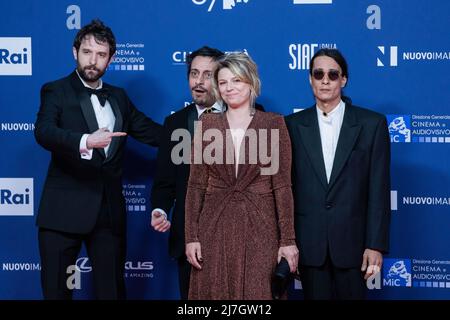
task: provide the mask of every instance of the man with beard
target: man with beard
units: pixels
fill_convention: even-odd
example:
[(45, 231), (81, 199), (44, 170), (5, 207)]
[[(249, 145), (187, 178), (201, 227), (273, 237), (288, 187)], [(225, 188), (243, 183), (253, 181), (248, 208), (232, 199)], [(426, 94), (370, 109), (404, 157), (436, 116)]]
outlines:
[[(185, 203), (190, 167), (187, 163), (175, 164), (171, 158), (172, 149), (180, 141), (171, 141), (172, 132), (178, 129), (188, 130), (193, 138), (194, 128), (194, 122), (199, 120), (203, 113), (216, 112), (222, 112), (222, 105), (216, 103), (211, 82), (217, 59), (224, 53), (216, 49), (205, 46), (189, 54), (187, 61), (187, 75), (192, 96), (193, 103), (169, 116), (165, 119), (163, 136), (157, 158), (157, 172), (152, 190), (151, 199), (153, 208), (151, 220), (151, 225), (156, 231), (165, 232), (171, 229), (169, 240), (169, 255), (177, 260), (180, 295), (181, 299), (187, 299), (188, 293), (191, 266), (187, 261), (185, 254), (184, 225)], [(167, 215), (174, 205), (171, 222), (167, 219)]]
[(139, 141), (152, 146), (158, 146), (163, 128), (134, 107), (123, 89), (104, 83), (101, 78), (112, 61), (116, 48), (115, 38), (110, 28), (98, 20), (94, 20), (79, 31), (74, 40), (73, 54), (77, 64), (77, 69), (65, 78), (45, 84), (41, 90), (41, 102), (35, 126), (35, 135), (37, 142), (52, 154), (39, 208), (37, 223), (39, 230), (39, 245), (41, 261), (41, 283), (45, 299), (71, 299), (73, 286), (68, 276), (76, 272), (74, 266), (82, 244), (84, 243), (93, 268), (95, 294), (98, 299), (125, 299), (124, 269), (126, 250), (126, 217), (125, 204), (122, 192), (122, 170), (126, 136), (130, 135)]

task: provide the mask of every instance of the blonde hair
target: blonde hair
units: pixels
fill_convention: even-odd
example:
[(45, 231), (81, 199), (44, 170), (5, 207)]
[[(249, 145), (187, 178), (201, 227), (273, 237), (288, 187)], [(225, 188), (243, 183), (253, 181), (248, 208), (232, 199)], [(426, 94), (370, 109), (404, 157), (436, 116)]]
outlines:
[(250, 106), (254, 114), (256, 98), (260, 95), (261, 85), (256, 64), (249, 55), (243, 52), (231, 52), (226, 54), (218, 60), (217, 67), (214, 72), (214, 80), (212, 83), (213, 91), (217, 101), (223, 102), (218, 89), (218, 74), (221, 69), (227, 68), (242, 81), (250, 85)]

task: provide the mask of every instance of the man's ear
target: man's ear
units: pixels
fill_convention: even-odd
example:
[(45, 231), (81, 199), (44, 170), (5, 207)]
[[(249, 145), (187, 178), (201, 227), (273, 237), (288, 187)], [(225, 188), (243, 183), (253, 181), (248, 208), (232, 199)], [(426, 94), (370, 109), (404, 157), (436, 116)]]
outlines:
[(346, 86), (347, 82), (347, 77), (343, 76), (345, 77), (342, 77), (341, 84), (341, 88), (344, 88)]
[(115, 55), (111, 56), (111, 57), (109, 61), (107, 66), (109, 67), (109, 66), (112, 62), (114, 59)]
[(75, 60), (77, 61), (77, 50), (74, 46), (73, 48), (73, 55)]

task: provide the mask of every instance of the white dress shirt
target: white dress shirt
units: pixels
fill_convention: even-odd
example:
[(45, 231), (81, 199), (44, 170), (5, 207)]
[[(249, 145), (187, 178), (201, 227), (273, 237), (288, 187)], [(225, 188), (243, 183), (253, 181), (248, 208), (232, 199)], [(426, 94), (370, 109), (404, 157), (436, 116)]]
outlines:
[[(103, 107), (102, 107), (98, 99), (97, 95), (93, 94), (90, 97), (90, 98), (94, 111), (99, 128), (107, 128), (109, 132), (113, 132), (114, 128), (115, 121), (115, 117), (108, 99)], [(92, 160), (92, 155), (93, 149), (87, 149), (87, 138), (90, 134), (84, 134), (80, 141), (80, 154), (82, 159), (88, 160)], [(79, 75), (77, 70), (77, 75), (78, 75), (84, 86), (90, 88), (90, 87)], [(104, 148), (106, 157), (108, 155), (108, 151), (110, 146), (109, 145)], [(103, 84), (100, 78), (99, 85), (96, 89), (101, 89)]]
[[(223, 108), (222, 104), (220, 102), (216, 102), (211, 106), (213, 114), (214, 113), (218, 113), (222, 112), (222, 108)], [(207, 108), (201, 108), (197, 105), (195, 105), (197, 110), (198, 115), (198, 119), (200, 119), (200, 118), (203, 113)]]
[(326, 171), (327, 180), (329, 183), (331, 174), (340, 131), (342, 126), (343, 119), (345, 111), (345, 103), (341, 100), (339, 104), (330, 112), (325, 114), (321, 109), (316, 106), (319, 127), (323, 154), (325, 167)]

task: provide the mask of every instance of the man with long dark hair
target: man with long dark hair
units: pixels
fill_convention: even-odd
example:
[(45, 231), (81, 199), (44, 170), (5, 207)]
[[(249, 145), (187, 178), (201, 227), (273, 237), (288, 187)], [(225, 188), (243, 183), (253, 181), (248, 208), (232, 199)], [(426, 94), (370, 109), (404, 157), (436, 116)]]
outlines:
[(343, 96), (343, 89), (348, 81), (348, 66), (343, 56), (337, 49), (321, 49), (313, 57), (310, 63), (310, 82), (316, 102), (312, 107), (298, 113), (287, 116), (286, 121), (291, 136), (293, 155), (293, 180), (295, 223), (297, 244), (300, 252), (300, 274), (306, 299), (364, 299), (366, 291), (365, 279), (380, 271), (382, 264), (382, 254), (387, 252), (389, 244), (390, 206), (390, 140), (385, 116), (367, 109), (354, 106), (349, 98)]

